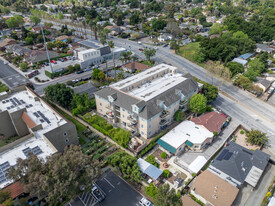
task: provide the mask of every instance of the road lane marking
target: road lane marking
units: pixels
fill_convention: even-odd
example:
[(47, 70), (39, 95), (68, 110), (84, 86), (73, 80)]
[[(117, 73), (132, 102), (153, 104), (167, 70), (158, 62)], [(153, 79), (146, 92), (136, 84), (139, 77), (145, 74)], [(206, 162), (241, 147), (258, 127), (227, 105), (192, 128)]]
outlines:
[(113, 188), (115, 188), (113, 184), (112, 186), (112, 183), (109, 181), (104, 177), (104, 178), (108, 184), (109, 183)]

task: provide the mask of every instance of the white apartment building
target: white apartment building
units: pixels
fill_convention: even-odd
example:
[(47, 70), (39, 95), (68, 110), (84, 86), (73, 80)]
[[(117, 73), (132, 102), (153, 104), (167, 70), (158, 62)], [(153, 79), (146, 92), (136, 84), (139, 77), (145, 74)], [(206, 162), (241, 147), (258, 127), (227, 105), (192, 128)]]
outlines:
[(174, 114), (179, 109), (186, 111), (190, 97), (195, 93), (197, 93), (202, 86), (197, 83), (189, 73), (183, 74), (179, 72), (178, 68), (165, 64), (160, 64), (138, 74), (113, 84), (95, 93), (97, 112), (116, 123), (122, 127), (131, 131), (133, 135), (140, 135), (144, 138), (149, 138), (168, 126), (171, 122)]

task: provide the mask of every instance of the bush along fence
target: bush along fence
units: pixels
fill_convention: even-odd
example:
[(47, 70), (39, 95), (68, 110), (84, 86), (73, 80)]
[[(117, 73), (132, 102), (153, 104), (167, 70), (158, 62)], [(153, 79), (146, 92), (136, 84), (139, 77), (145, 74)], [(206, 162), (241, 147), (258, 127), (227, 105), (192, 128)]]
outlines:
[[(136, 156), (134, 154), (124, 147), (122, 146), (113, 139), (112, 138), (108, 136), (106, 129), (103, 129), (95, 123), (92, 125), (87, 122), (86, 122), (85, 117), (81, 117), (75, 116), (73, 117), (71, 112), (63, 108), (55, 103), (51, 101), (51, 103), (66, 113), (71, 116), (82, 124), (87, 127), (93, 132), (97, 134), (101, 137), (104, 138), (111, 143), (115, 145), (132, 156)], [(116, 134), (116, 136), (120, 136), (120, 134), (124, 135), (123, 137), (125, 138), (125, 136), (127, 137), (126, 133), (120, 131), (126, 131), (120, 128), (111, 128), (113, 129), (111, 133), (114, 135), (114, 130), (118, 131)], [(89, 112), (86, 118), (89, 118), (89, 116), (92, 116)], [(95, 118), (98, 119), (99, 116), (97, 114)], [(103, 117), (102, 119), (106, 121)], [(130, 140), (130, 135), (129, 137), (129, 142)], [(106, 127), (110, 127), (109, 125)], [(101, 120), (100, 118), (99, 122)], [(113, 127), (112, 124), (111, 126)], [(126, 132), (128, 132), (127, 130)], [(128, 144), (127, 145), (128, 147)]]

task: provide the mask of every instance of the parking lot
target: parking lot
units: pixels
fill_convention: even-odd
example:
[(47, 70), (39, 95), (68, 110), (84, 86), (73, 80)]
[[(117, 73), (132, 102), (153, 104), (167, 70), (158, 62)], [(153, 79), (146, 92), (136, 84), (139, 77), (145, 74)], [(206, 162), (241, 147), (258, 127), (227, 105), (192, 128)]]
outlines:
[(218, 137), (218, 138), (215, 139), (213, 143), (212, 143), (202, 152), (188, 152), (184, 153), (180, 156), (177, 158), (177, 162), (185, 167), (187, 167), (199, 156), (203, 156), (208, 160), (210, 159), (212, 155), (216, 153), (216, 152), (228, 137), (236, 128), (238, 125), (233, 121), (231, 121), (227, 127), (223, 130), (222, 131)]
[[(69, 59), (66, 61), (62, 61), (64, 62), (57, 60), (56, 63), (51, 63), (53, 70), (54, 71), (58, 71), (59, 69), (68, 67), (70, 65), (80, 64), (78, 60)], [(41, 67), (48, 71), (50, 71), (50, 66), (44, 66), (46, 67)]]
[(96, 201), (94, 197), (88, 192), (82, 194), (75, 198), (74, 201), (73, 201), (65, 205), (68, 206), (95, 206), (93, 205), (100, 206), (139, 206), (138, 202), (142, 199), (142, 195), (140, 194), (130, 186), (123, 180), (121, 178), (111, 171), (109, 171), (101, 176), (96, 182), (96, 183), (100, 188), (103, 192), (105, 196), (105, 198), (102, 202), (98, 203), (96, 203)]

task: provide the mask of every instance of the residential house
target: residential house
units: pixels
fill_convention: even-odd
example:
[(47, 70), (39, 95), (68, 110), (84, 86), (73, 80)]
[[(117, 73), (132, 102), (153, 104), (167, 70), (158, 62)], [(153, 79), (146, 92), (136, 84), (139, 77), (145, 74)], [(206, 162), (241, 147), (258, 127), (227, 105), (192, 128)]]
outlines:
[(243, 147), (239, 145), (234, 142), (229, 142), (227, 146), (223, 148), (216, 158), (212, 162), (208, 169), (210, 170), (221, 178), (227, 181), (231, 184), (235, 186), (239, 187), (245, 182), (251, 185), (252, 187), (256, 186), (264, 171), (271, 156), (259, 150), (252, 151)]
[(31, 52), (31, 49), (30, 49), (26, 47), (22, 47), (21, 45), (17, 44), (14, 44), (6, 46), (6, 52), (11, 53), (14, 55), (19, 56), (23, 56), (27, 53)]
[(225, 115), (222, 113), (220, 113), (212, 111), (213, 112), (208, 112), (201, 115), (202, 116), (192, 118), (191, 121), (198, 125), (202, 125), (204, 127), (209, 131), (213, 133), (215, 132), (218, 134), (219, 134), (223, 126), (224, 126), (227, 119), (226, 115)]
[(263, 91), (263, 93), (267, 91), (270, 87), (272, 83), (273, 82), (263, 78), (258, 78), (257, 82), (253, 85), (255, 85), (260, 87)]
[(73, 89), (75, 93), (82, 94), (88, 93), (87, 94), (89, 99), (92, 98), (94, 98), (94, 91), (95, 93), (98, 89), (89, 82), (88, 83), (77, 86), (72, 88)]
[(63, 35), (58, 37), (55, 39), (61, 41), (66, 42), (70, 37), (66, 35)]
[(257, 47), (256, 50), (257, 53), (264, 52), (268, 52), (270, 55), (274, 50), (274, 49), (265, 44), (256, 44)]
[(234, 62), (239, 63), (243, 65), (245, 68), (247, 66), (248, 62), (248, 61), (241, 58), (235, 58), (231, 61)]
[(105, 27), (105, 29), (107, 29), (111, 31), (111, 33), (109, 34), (113, 35), (117, 35), (121, 34), (124, 30), (119, 26), (113, 25), (115, 26), (109, 26), (111, 25)]
[(163, 171), (141, 158), (140, 157), (137, 161), (139, 167), (141, 172), (144, 174), (148, 175), (148, 176), (154, 180), (158, 180), (158, 179), (163, 172)]
[(163, 34), (159, 36), (158, 36), (157, 40), (158, 38), (158, 41), (163, 42), (170, 40), (172, 40), (172, 35)]
[(127, 71), (131, 73), (135, 73), (137, 71), (145, 71), (145, 70), (150, 68), (150, 66), (144, 64), (139, 62), (133, 61), (135, 62), (131, 62), (123, 65), (120, 67), (125, 71)]
[(191, 121), (187, 120), (185, 120), (162, 137), (157, 141), (158, 144), (165, 149), (171, 153), (175, 155), (178, 155), (185, 151), (191, 150), (192, 151), (197, 152), (201, 152), (206, 145), (211, 143), (213, 140), (213, 133), (207, 130), (207, 129), (200, 125), (198, 125)]
[(20, 181), (16, 181), (18, 182), (15, 182), (9, 185), (1, 190), (2, 192), (6, 192), (10, 193), (10, 198), (14, 200), (15, 199), (21, 195), (24, 194), (24, 187)]
[(5, 39), (1, 42), (0, 43), (0, 50), (4, 51), (6, 48), (6, 46), (10, 45), (17, 44), (16, 40), (7, 38)]
[(229, 183), (225, 180), (216, 175), (210, 171), (206, 170), (196, 177), (193, 184), (192, 183), (190, 193), (205, 204), (205, 205), (220, 206), (231, 206), (234, 202), (238, 194), (239, 190), (239, 189)]
[[(38, 62), (43, 61), (48, 59), (48, 57), (46, 51), (37, 50), (33, 50), (25, 54), (24, 60), (28, 63), (32, 65), (33, 65)], [(49, 55), (50, 59), (55, 58), (59, 56), (58, 53), (51, 51), (49, 51)]]
[(15, 141), (2, 147), (1, 146), (0, 161), (1, 172), (2, 174), (0, 180), (0, 188), (6, 187), (6, 186), (13, 182), (4, 176), (10, 167), (15, 165), (18, 158), (24, 159), (28, 158), (30, 152), (45, 160), (51, 155), (57, 152), (63, 152), (65, 147), (72, 144), (77, 145), (79, 144), (78, 137), (75, 125), (67, 120), (53, 109), (51, 106), (30, 89), (24, 86), (20, 86), (12, 90), (5, 94), (0, 96), (0, 132), (3, 139), (15, 136), (20, 137)]
[[(41, 31), (41, 27), (39, 26), (34, 26), (34, 28), (33, 26), (31, 31), (35, 33), (39, 33)], [(44, 29), (47, 30), (51, 28), (44, 26), (43, 26), (42, 27), (44, 31)]]
[(240, 59), (246, 60), (254, 56), (254, 54), (252, 53), (246, 53), (238, 57)]
[(149, 138), (171, 123), (174, 114), (178, 109), (186, 110), (190, 97), (200, 89), (202, 85), (197, 83), (189, 73), (185, 74), (179, 73), (179, 68), (164, 64), (160, 64), (142, 72), (113, 84), (95, 93), (97, 108), (97, 112), (122, 127), (129, 130), (134, 134), (138, 133), (144, 138)]

